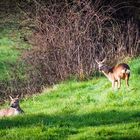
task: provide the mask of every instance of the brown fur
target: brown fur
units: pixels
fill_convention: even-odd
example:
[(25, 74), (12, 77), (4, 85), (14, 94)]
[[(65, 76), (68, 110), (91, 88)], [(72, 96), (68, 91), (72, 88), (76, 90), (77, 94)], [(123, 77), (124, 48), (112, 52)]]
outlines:
[(5, 117), (18, 115), (24, 112), (20, 107), (19, 104), (19, 98), (18, 97), (14, 98), (13, 98), (10, 96), (11, 101), (10, 106), (10, 108), (2, 109), (0, 111), (0, 117)]
[(103, 64), (104, 61), (100, 62), (101, 61), (96, 61), (99, 67), (99, 70), (112, 82), (112, 86), (113, 90), (115, 86), (115, 81), (117, 84), (117, 88), (120, 88), (121, 86), (121, 79), (125, 80), (126, 81), (126, 85), (128, 88), (129, 84), (130, 70), (130, 68), (127, 64), (123, 63), (117, 65), (113, 67), (109, 67), (109, 66)]

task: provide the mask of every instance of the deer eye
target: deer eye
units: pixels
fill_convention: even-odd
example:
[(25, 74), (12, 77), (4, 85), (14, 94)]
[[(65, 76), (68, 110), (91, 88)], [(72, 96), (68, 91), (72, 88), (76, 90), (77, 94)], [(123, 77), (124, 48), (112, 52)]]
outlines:
[(105, 66), (101, 66), (99, 69), (100, 71), (105, 70)]
[(102, 66), (98, 68), (101, 69), (99, 70), (103, 69), (103, 66)]

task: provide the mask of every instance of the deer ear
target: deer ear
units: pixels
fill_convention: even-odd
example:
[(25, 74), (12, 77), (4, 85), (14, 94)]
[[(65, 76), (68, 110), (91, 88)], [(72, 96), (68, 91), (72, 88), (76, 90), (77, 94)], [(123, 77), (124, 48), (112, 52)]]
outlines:
[(15, 97), (18, 98), (19, 98), (19, 94)]
[(95, 61), (98, 65), (100, 63), (95, 59)]
[(9, 97), (12, 101), (13, 100), (12, 96), (9, 95)]
[(106, 58), (105, 58), (100, 62), (103, 63), (106, 61)]

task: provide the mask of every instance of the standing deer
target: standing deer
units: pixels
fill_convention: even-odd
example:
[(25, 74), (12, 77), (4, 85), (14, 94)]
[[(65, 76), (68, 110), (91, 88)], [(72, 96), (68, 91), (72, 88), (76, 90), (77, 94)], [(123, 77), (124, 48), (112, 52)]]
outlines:
[(128, 88), (129, 84), (128, 81), (129, 83), (130, 72), (130, 68), (127, 64), (123, 63), (121, 63), (113, 67), (110, 67), (104, 64), (102, 63), (104, 63), (106, 59), (102, 60), (104, 61), (99, 61), (95, 60), (98, 65), (99, 69), (99, 71), (101, 71), (112, 83), (112, 87), (114, 90), (115, 84), (116, 81), (117, 85), (118, 90), (121, 86), (121, 79), (124, 79), (126, 81), (126, 85)]
[(0, 117), (2, 117), (13, 116), (18, 115), (24, 112), (20, 107), (19, 102), (19, 98), (18, 97), (14, 98), (13, 98), (10, 96), (9, 96), (11, 101), (10, 106), (10, 108), (2, 109), (0, 111)]

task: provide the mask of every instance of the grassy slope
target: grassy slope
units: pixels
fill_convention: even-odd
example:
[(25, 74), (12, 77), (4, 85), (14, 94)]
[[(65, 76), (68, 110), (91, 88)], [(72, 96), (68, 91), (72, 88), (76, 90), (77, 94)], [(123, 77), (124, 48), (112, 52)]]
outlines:
[(9, 139), (13, 140), (24, 139), (32, 139), (34, 140), (43, 139), (41, 140), (48, 139), (52, 140), (57, 139), (67, 139), (71, 140), (80, 139), (130, 139), (140, 139), (140, 82), (139, 84), (140, 76), (140, 59), (134, 59), (130, 64), (132, 71), (130, 82), (130, 89), (125, 89), (124, 81), (121, 90), (117, 91), (112, 91), (111, 87), (111, 83), (104, 77), (100, 77), (92, 80), (81, 82), (73, 81), (69, 81), (56, 85), (52, 88), (48, 90), (44, 90), (42, 94), (34, 96), (27, 100), (21, 101), (21, 106), (26, 113), (20, 116), (0, 119), (0, 139), (5, 140)]
[[(22, 33), (18, 29), (19, 24), (16, 16), (9, 15), (7, 18), (2, 18), (4, 19), (0, 20), (0, 73), (3, 73), (1, 74), (0, 75), (0, 81), (3, 80), (8, 80), (11, 72), (11, 69), (12, 65), (16, 64), (16, 62), (21, 53), (22, 49), (23, 49), (27, 48), (27, 44), (22, 41), (20, 37)], [(0, 14), (1, 16), (1, 12)]]

